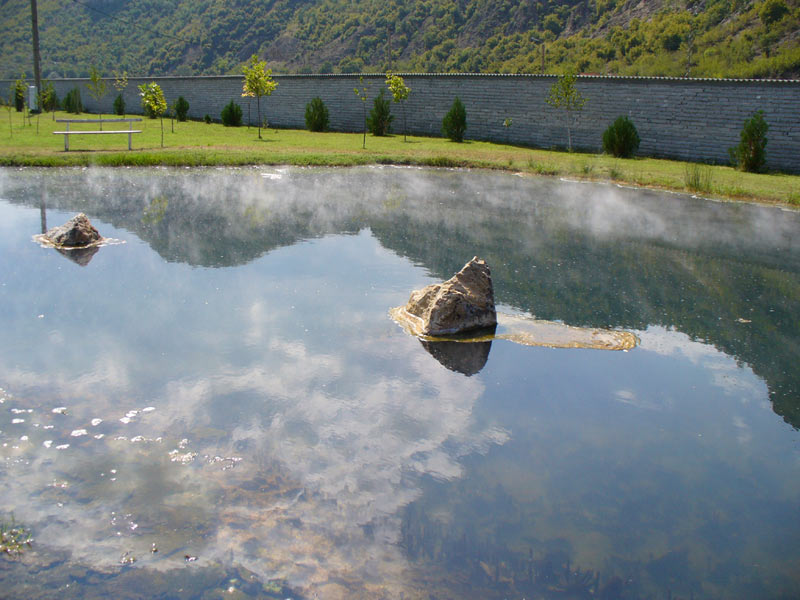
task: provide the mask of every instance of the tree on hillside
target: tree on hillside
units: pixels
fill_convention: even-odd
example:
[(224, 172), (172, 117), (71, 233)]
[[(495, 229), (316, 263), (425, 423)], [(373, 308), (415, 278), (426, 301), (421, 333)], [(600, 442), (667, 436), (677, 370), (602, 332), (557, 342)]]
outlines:
[(258, 138), (263, 139), (260, 132), (262, 123), (260, 112), (260, 97), (265, 96), (270, 96), (277, 87), (278, 83), (272, 80), (272, 70), (266, 68), (266, 61), (259, 61), (255, 53), (251, 57), (249, 66), (245, 65), (243, 69), (244, 72), (243, 97), (257, 97), (258, 131)]
[(587, 101), (575, 87), (576, 77), (573, 73), (567, 73), (557, 79), (551, 88), (548, 96), (546, 100), (547, 104), (559, 110), (563, 111), (564, 121), (567, 129), (568, 139), (568, 150), (572, 152), (571, 133), (572, 127), (576, 122), (579, 114)]
[[(100, 106), (100, 102), (107, 92), (107, 84), (96, 67), (92, 66), (90, 70), (90, 83), (86, 84), (90, 94), (98, 104), (98, 112), (101, 119), (102, 117), (102, 110)], [(99, 127), (102, 131), (102, 122)]]
[(142, 84), (138, 86), (140, 93), (142, 105), (146, 113), (153, 118), (160, 118), (161, 126), (161, 146), (163, 149), (163, 115), (167, 108), (167, 103), (163, 92), (160, 86), (154, 82), (147, 84)]
[(401, 104), (403, 115), (403, 119), (404, 141), (406, 141), (407, 130), (406, 121), (405, 101), (406, 101), (410, 94), (411, 90), (405, 83), (402, 77), (392, 74), (390, 71), (387, 75), (386, 84), (392, 94), (394, 102)]

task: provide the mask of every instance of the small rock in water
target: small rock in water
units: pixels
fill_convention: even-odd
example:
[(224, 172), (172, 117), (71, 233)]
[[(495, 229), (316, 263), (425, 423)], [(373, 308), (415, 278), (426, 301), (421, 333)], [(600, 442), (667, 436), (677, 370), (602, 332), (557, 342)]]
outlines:
[(58, 247), (82, 247), (102, 241), (102, 237), (85, 214), (80, 213), (62, 225), (49, 230), (43, 235), (47, 240)]
[(477, 329), (495, 327), (497, 323), (492, 281), (489, 267), (484, 260), (475, 257), (450, 279), (440, 284), (434, 284), (413, 292), (404, 310), (415, 322), (420, 335), (433, 336), (449, 335)]

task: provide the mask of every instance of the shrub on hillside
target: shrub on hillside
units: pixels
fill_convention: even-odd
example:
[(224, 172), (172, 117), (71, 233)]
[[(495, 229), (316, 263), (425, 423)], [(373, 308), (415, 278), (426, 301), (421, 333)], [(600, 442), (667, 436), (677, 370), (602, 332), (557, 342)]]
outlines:
[(125, 115), (126, 105), (121, 93), (114, 99), (113, 106), (114, 114), (118, 115), (123, 116)]
[(458, 97), (456, 97), (450, 109), (443, 119), (442, 126), (442, 131), (444, 135), (453, 141), (462, 143), (467, 126), (465, 107)]
[(64, 111), (75, 114), (79, 114), (84, 111), (79, 90), (76, 86), (66, 94), (62, 103)]
[(222, 110), (221, 115), (221, 119), (224, 126), (228, 126), (237, 127), (242, 125), (242, 108), (231, 100)]
[(185, 122), (187, 119), (188, 111), (190, 107), (189, 103), (183, 96), (179, 96), (179, 97), (175, 103), (174, 110), (175, 108), (176, 117), (179, 122)]
[(602, 138), (603, 148), (605, 152), (619, 158), (630, 158), (635, 154), (639, 147), (641, 141), (636, 128), (632, 121), (626, 116), (619, 116), (605, 131)]
[(761, 172), (766, 164), (766, 154), (765, 147), (767, 143), (766, 135), (768, 127), (763, 115), (763, 111), (759, 110), (749, 119), (744, 124), (740, 136), (740, 141), (738, 145), (729, 149), (731, 160), (736, 167), (744, 171), (753, 172)]
[(368, 127), (371, 133), (376, 136), (383, 136), (391, 132), (391, 123), (395, 117), (391, 114), (390, 105), (390, 100), (385, 97), (385, 90), (381, 89), (379, 95), (375, 97), (373, 107), (367, 120)]
[(329, 112), (323, 101), (319, 97), (315, 97), (306, 105), (305, 114), (305, 122), (308, 130), (314, 132), (322, 132), (327, 130), (329, 125)]
[(759, 17), (764, 25), (768, 27), (772, 24), (781, 20), (789, 11), (789, 9), (783, 0), (765, 0), (761, 6), (759, 13)]

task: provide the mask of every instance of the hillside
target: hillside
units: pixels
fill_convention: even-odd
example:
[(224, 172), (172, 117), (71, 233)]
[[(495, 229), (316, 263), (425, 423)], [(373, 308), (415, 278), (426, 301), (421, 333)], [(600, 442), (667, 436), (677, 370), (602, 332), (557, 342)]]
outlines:
[[(800, 78), (800, 0), (651, 0), (333, 0), (38, 0), (42, 77), (86, 76), (93, 64), (105, 75), (124, 70), (133, 75), (205, 75), (241, 73), (241, 65), (253, 52), (268, 60), (275, 73), (387, 71), (536, 73), (542, 70), (542, 42), (546, 49), (544, 72), (557, 73), (570, 69), (580, 72), (627, 75)], [(32, 74), (30, 1), (26, 0), (0, 0), (4, 24), (0, 44), (0, 77), (9, 78)]]

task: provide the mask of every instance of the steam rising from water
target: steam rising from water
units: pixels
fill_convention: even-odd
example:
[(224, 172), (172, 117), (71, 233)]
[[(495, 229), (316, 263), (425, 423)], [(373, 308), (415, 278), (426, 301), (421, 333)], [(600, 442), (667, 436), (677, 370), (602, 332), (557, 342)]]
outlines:
[[(512, 298), (512, 274), (525, 262), (505, 260), (516, 249), (540, 270), (551, 268), (564, 281), (575, 274), (557, 253), (579, 238), (588, 246), (609, 241), (668, 249), (692, 270), (692, 253), (731, 253), (743, 236), (749, 237), (749, 257), (772, 268), (779, 255), (798, 265), (797, 217), (752, 206), (710, 206), (698, 200), (606, 186), (541, 182), (501, 175), (386, 168), (322, 170), (244, 168), (227, 170), (86, 170), (0, 172), (0, 197), (12, 203), (0, 228), (5, 245), (7, 290), (14, 289), (2, 327), (12, 344), (0, 356), (0, 381), (7, 390), (0, 404), (6, 506), (18, 520), (33, 525), (41, 545), (70, 551), (74, 561), (113, 570), (126, 551), (139, 558), (132, 568), (175, 569), (187, 554), (203, 562), (244, 565), (265, 580), (282, 579), (301, 589), (332, 598), (331, 581), (355, 581), (362, 596), (418, 592), (412, 566), (399, 544), (403, 507), (420, 499), (422, 478), (453, 482), (464, 475), (464, 457), (493, 453), (512, 438), (512, 432), (475, 416), (482, 397), (494, 397), (485, 380), (447, 371), (387, 318), (387, 308), (405, 303), (408, 293), (468, 259), (447, 245), (454, 239), (487, 246), (496, 256), (497, 285)], [(644, 323), (640, 352), (699, 365), (722, 395), (746, 404), (769, 407), (763, 383), (734, 357), (691, 335)], [(103, 248), (78, 277), (72, 264), (30, 242), (32, 208), (44, 201), (43, 219), (57, 220), (83, 209), (128, 244)], [(615, 381), (611, 401), (628, 411), (669, 412), (681, 399)], [(723, 420), (742, 447), (760, 436), (751, 415), (742, 409)], [(611, 436), (599, 419), (579, 423), (580, 443)], [(558, 437), (560, 421), (535, 411), (545, 424), (538, 435)], [(551, 303), (567, 318), (581, 298), (556, 298)], [(570, 454), (572, 439), (555, 439), (553, 447)], [(518, 294), (515, 310), (537, 311), (541, 306), (523, 306)]]

